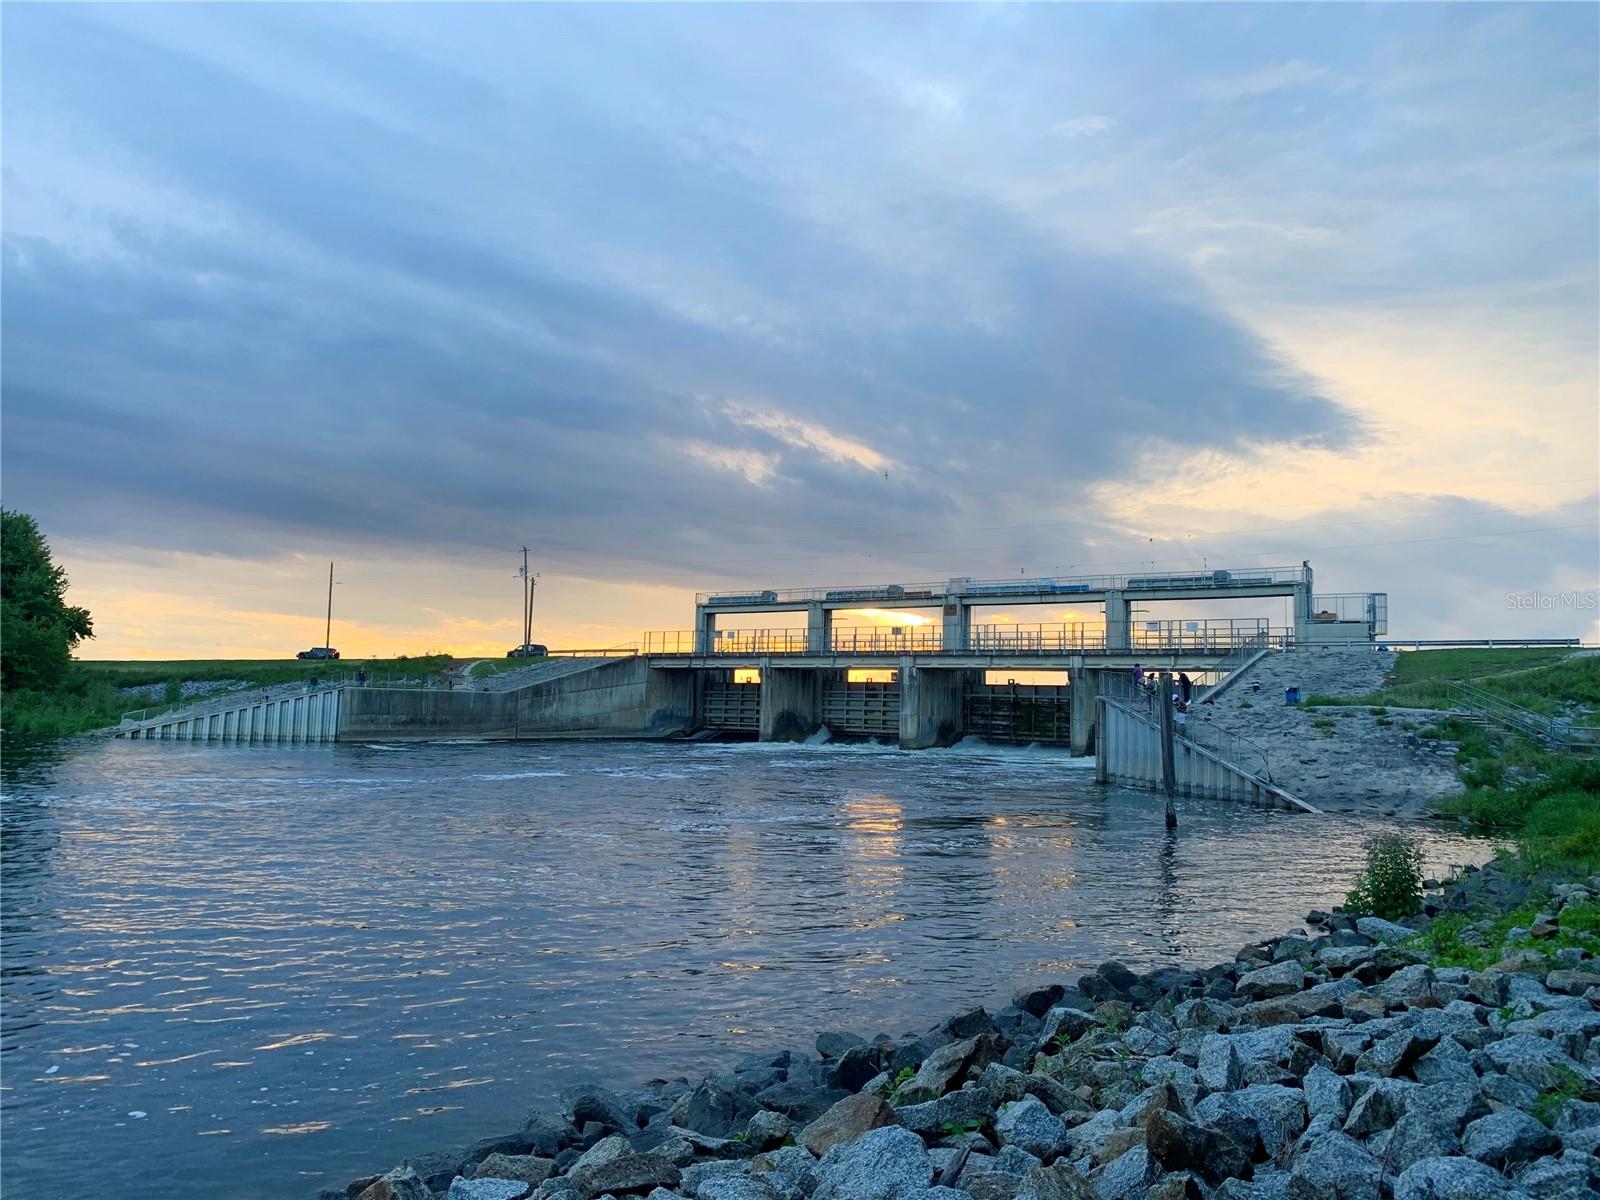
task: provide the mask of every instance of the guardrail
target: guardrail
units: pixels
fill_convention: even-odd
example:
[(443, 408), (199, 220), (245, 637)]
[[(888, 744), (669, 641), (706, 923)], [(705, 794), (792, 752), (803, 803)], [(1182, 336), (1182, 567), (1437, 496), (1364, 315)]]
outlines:
[(1212, 698), (1223, 688), (1228, 685), (1236, 673), (1257, 657), (1272, 648), (1269, 635), (1264, 631), (1260, 634), (1243, 641), (1213, 667), (1215, 678), (1198, 693), (1196, 698), (1202, 701)]
[(1218, 620), (1149, 622), (1128, 630), (1127, 645), (1112, 644), (1103, 627), (1076, 625), (1034, 625), (1000, 624), (971, 626), (965, 647), (946, 647), (941, 625), (834, 627), (826, 648), (814, 648), (806, 629), (715, 630), (704, 652), (693, 630), (647, 631), (638, 653), (685, 656), (705, 652), (713, 655), (894, 654), (1044, 654), (1122, 653), (1131, 656), (1179, 653), (1232, 654), (1242, 645), (1253, 649), (1292, 645), (1292, 629), (1271, 629), (1255, 619)]
[(1001, 599), (1008, 595), (1066, 594), (1112, 590), (1138, 591), (1301, 584), (1308, 575), (1303, 566), (1111, 574), (1061, 577), (1016, 577), (988, 580), (961, 577), (933, 582), (865, 584), (829, 587), (733, 588), (697, 593), (696, 604), (738, 607), (821, 601), (827, 603), (855, 602), (876, 608), (908, 602), (939, 602), (944, 598)]
[(1576, 725), (1571, 718), (1552, 716), (1534, 711), (1464, 683), (1450, 683), (1446, 688), (1454, 701), (1467, 710), (1495, 723), (1521, 733), (1554, 749), (1572, 752), (1600, 752), (1600, 728)]
[(1600, 646), (1582, 643), (1579, 638), (1550, 639), (1405, 639), (1385, 638), (1377, 648), (1390, 650), (1436, 648), (1581, 648), (1596, 649)]

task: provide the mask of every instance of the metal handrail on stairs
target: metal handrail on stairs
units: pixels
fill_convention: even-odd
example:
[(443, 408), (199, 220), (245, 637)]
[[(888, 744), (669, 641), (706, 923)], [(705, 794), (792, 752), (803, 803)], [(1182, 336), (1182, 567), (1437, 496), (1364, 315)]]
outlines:
[(1550, 716), (1522, 706), (1465, 683), (1449, 683), (1446, 688), (1453, 700), (1470, 713), (1539, 741), (1554, 749), (1570, 751), (1600, 751), (1600, 728), (1577, 726), (1570, 717)]

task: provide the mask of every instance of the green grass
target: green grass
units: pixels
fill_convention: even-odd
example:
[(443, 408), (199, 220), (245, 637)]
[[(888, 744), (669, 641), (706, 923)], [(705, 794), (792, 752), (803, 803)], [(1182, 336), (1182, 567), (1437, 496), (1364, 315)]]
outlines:
[[(42, 736), (69, 736), (117, 724), (123, 713), (141, 709), (173, 707), (185, 702), (180, 692), (184, 682), (237, 681), (239, 691), (317, 678), (326, 679), (364, 669), (374, 682), (426, 676), (440, 671), (452, 661), (447, 654), (432, 654), (391, 659), (323, 661), (269, 660), (73, 661), (61, 686), (49, 693), (21, 691), (0, 697), (0, 725), (8, 732)], [(118, 689), (153, 685), (161, 690), (151, 699), (123, 695)]]
[[(1536, 939), (1526, 934), (1512, 938), (1513, 929), (1528, 929), (1538, 915), (1556, 907), (1549, 895), (1542, 894), (1514, 908), (1497, 913), (1445, 914), (1435, 917), (1426, 929), (1403, 942), (1401, 946), (1427, 955), (1436, 967), (1462, 967), (1479, 971), (1518, 951), (1532, 951), (1548, 957), (1562, 948), (1578, 948), (1600, 954), (1600, 903), (1593, 901), (1570, 903), (1560, 912), (1558, 931), (1553, 937)], [(1467, 941), (1468, 927), (1479, 926), (1481, 937)]]
[(1500, 650), (1472, 649), (1407, 652), (1398, 654), (1393, 668), (1379, 691), (1354, 696), (1310, 695), (1303, 701), (1307, 707), (1386, 707), (1448, 709), (1458, 704), (1448, 685), (1462, 682), (1545, 715), (1572, 715), (1578, 724), (1600, 725), (1600, 655), (1576, 656), (1570, 649)]
[(472, 678), (485, 678), (549, 661), (548, 657), (522, 657), (520, 658), (504, 658), (484, 659), (473, 664), (469, 672)]

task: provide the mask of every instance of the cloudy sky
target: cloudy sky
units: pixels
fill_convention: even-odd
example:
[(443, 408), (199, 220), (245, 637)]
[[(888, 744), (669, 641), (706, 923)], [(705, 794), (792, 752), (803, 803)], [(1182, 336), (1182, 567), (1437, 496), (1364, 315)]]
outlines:
[(1388, 590), (1393, 632), (1409, 636), (1598, 636), (1595, 610), (1512, 607), (1507, 592), (1578, 593), (1597, 586), (1600, 10), (1591, 5), (830, 7), (28, 5), (4, 10), (3, 482), (5, 503), (38, 515), (100, 630), (89, 657), (269, 655), (318, 642), (328, 559), (339, 561), (335, 640), (348, 654), (433, 649), (496, 653), (518, 640), (520, 547), (542, 572), (537, 637), (559, 645), (607, 645), (690, 624), (694, 589), (1313, 562), (1324, 591)]

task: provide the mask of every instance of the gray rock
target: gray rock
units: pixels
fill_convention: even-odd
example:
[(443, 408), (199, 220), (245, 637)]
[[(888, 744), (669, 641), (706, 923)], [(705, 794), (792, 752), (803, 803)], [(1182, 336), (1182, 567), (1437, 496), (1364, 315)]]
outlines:
[(1263, 999), (1290, 995), (1301, 991), (1305, 981), (1305, 970), (1297, 960), (1289, 959), (1245, 973), (1237, 981), (1236, 992), (1247, 999)]
[(358, 1194), (357, 1200), (433, 1200), (431, 1191), (410, 1166), (403, 1164), (381, 1176)]
[(880, 1097), (867, 1094), (857, 1094), (840, 1100), (814, 1121), (804, 1127), (797, 1140), (811, 1153), (820, 1158), (836, 1145), (854, 1141), (871, 1130), (899, 1123), (895, 1109)]
[(922, 1135), (932, 1135), (949, 1125), (962, 1125), (974, 1122), (986, 1122), (993, 1114), (994, 1102), (990, 1093), (982, 1087), (966, 1087), (924, 1104), (901, 1106), (896, 1109), (900, 1124)]
[(1402, 1172), (1394, 1185), (1394, 1200), (1516, 1200), (1527, 1196), (1498, 1173), (1481, 1163), (1469, 1158), (1455, 1157), (1436, 1157), (1416, 1162)]
[(732, 1076), (709, 1076), (674, 1102), (669, 1111), (671, 1123), (677, 1127), (721, 1138), (730, 1138), (756, 1110), (756, 1104), (739, 1088)]
[(787, 1115), (769, 1110), (761, 1109), (751, 1116), (746, 1127), (746, 1143), (757, 1150), (763, 1150), (781, 1143), (791, 1134), (792, 1122)]
[(791, 1080), (762, 1089), (754, 1097), (755, 1104), (773, 1111), (781, 1112), (790, 1117), (792, 1121), (803, 1124), (815, 1119), (835, 1103), (849, 1094), (841, 1088), (821, 1087), (804, 1082)]
[(1341, 1124), (1348, 1114), (1352, 1101), (1351, 1090), (1347, 1080), (1320, 1063), (1311, 1067), (1303, 1079), (1303, 1089), (1308, 1110), (1310, 1115), (1328, 1114)]
[(1391, 1008), (1433, 1003), (1432, 993), (1435, 981), (1432, 969), (1426, 965), (1415, 965), (1405, 967), (1395, 972), (1382, 982), (1370, 989), (1384, 999)]
[(728, 1174), (706, 1178), (692, 1194), (696, 1200), (777, 1200), (778, 1194), (766, 1181), (744, 1175)]
[(1408, 927), (1376, 917), (1359, 917), (1356, 922), (1357, 931), (1363, 935), (1383, 943), (1401, 942), (1412, 936), (1416, 931)]
[(867, 1046), (866, 1040), (852, 1033), (843, 1031), (826, 1031), (818, 1034), (815, 1044), (818, 1054), (824, 1059), (838, 1059), (850, 1049)]
[(1396, 1123), (1384, 1146), (1384, 1159), (1392, 1170), (1403, 1170), (1421, 1160), (1459, 1153), (1460, 1141), (1455, 1131), (1425, 1112), (1407, 1111)]
[(1541, 1095), (1537, 1089), (1503, 1074), (1491, 1071), (1484, 1074), (1478, 1081), (1483, 1094), (1487, 1099), (1527, 1111), (1532, 1109)]
[(1334, 1131), (1315, 1140), (1307, 1151), (1298, 1155), (1290, 1172), (1286, 1193), (1289, 1200), (1382, 1200), (1383, 1171), (1379, 1162), (1351, 1137)]
[(981, 1052), (987, 1040), (982, 1038), (968, 1038), (943, 1046), (928, 1056), (922, 1063), (914, 1077), (902, 1085), (896, 1094), (897, 1102), (908, 1104), (920, 1103), (935, 1099), (950, 1089)]
[(1238, 1010), (1233, 1006), (1218, 1000), (1203, 997), (1182, 1002), (1174, 1009), (1172, 1018), (1178, 1029), (1198, 1029), (1210, 1031), (1217, 1031), (1229, 1028), (1238, 1020)]
[(1357, 1072), (1389, 1077), (1401, 1075), (1409, 1071), (1413, 1064), (1436, 1045), (1438, 1038), (1423, 1038), (1404, 1031), (1394, 1033), (1379, 1041), (1369, 1050), (1359, 1056), (1356, 1065)]
[(1472, 1067), (1470, 1055), (1453, 1037), (1444, 1037), (1435, 1046), (1411, 1065), (1411, 1073), (1421, 1084), (1434, 1084), (1452, 1080), (1477, 1080), (1477, 1074)]
[(530, 1189), (539, 1185), (553, 1174), (556, 1166), (554, 1159), (531, 1155), (509, 1155), (496, 1153), (489, 1155), (477, 1165), (473, 1177), (517, 1180), (529, 1185)]
[(1426, 1116), (1454, 1134), (1459, 1134), (1468, 1122), (1487, 1114), (1490, 1110), (1476, 1078), (1469, 1080), (1447, 1080), (1441, 1083), (1420, 1086), (1405, 1093), (1404, 1104), (1407, 1112)]
[(933, 1167), (920, 1137), (904, 1127), (888, 1126), (867, 1133), (853, 1143), (835, 1145), (815, 1167), (816, 1186), (812, 1200), (918, 1200), (931, 1183)]
[(1201, 1043), (1198, 1056), (1197, 1077), (1201, 1085), (1212, 1091), (1232, 1091), (1243, 1085), (1243, 1067), (1232, 1037), (1224, 1034), (1208, 1034)]
[(1013, 1006), (1035, 1017), (1042, 1017), (1066, 996), (1066, 988), (1058, 983), (1041, 987), (1020, 990), (1013, 995), (1012, 1002)]
[(1600, 1189), (1600, 1179), (1587, 1165), (1574, 1159), (1543, 1158), (1518, 1171), (1514, 1177), (1516, 1185), (1536, 1200), (1592, 1200)]
[(1157, 1169), (1146, 1146), (1138, 1145), (1128, 1150), (1102, 1168), (1092, 1179), (1095, 1194), (1101, 1200), (1138, 1200), (1146, 1194), (1149, 1185), (1156, 1177)]
[(1005, 1145), (1017, 1147), (1047, 1162), (1064, 1151), (1067, 1145), (1065, 1124), (1036, 1097), (1030, 1096), (1001, 1106), (995, 1122), (995, 1129)]
[(798, 1200), (814, 1191), (816, 1185), (815, 1172), (816, 1160), (800, 1146), (791, 1146), (758, 1155), (751, 1164), (752, 1176), (766, 1182), (775, 1193), (786, 1200)]
[(1228, 1177), (1247, 1177), (1253, 1172), (1248, 1151), (1222, 1131), (1192, 1122), (1169, 1110), (1152, 1112), (1146, 1123), (1146, 1146), (1151, 1160), (1166, 1171), (1186, 1171), (1198, 1173), (1213, 1185)]
[[(666, 1157), (653, 1153), (633, 1154), (607, 1162), (571, 1171), (569, 1178), (592, 1197), (615, 1192), (643, 1191), (650, 1188), (674, 1186), (681, 1182), (682, 1174), (680, 1169)], [(485, 1196), (482, 1200), (505, 1200)]]
[(1543, 1038), (1519, 1033), (1491, 1043), (1485, 1048), (1485, 1053), (1497, 1069), (1517, 1080), (1542, 1091), (1557, 1091), (1575, 1077), (1582, 1079), (1585, 1073), (1579, 1063)]
[(1035, 1165), (1022, 1177), (1014, 1194), (1015, 1200), (1095, 1200), (1097, 1193), (1086, 1177), (1067, 1164), (1060, 1163), (1049, 1166)]
[(1097, 1014), (1069, 1005), (1058, 1005), (1049, 1009), (1043, 1016), (1040, 1031), (1040, 1045), (1055, 1041), (1065, 1044), (1075, 1041), (1091, 1030), (1103, 1028), (1107, 1022)]
[(595, 1085), (579, 1085), (562, 1091), (559, 1098), (559, 1110), (562, 1117), (574, 1127), (580, 1129), (585, 1123), (592, 1122), (617, 1130), (631, 1131), (637, 1128), (636, 1111), (627, 1107), (621, 1097), (609, 1090)]
[(1393, 1126), (1404, 1111), (1406, 1093), (1418, 1086), (1407, 1081), (1381, 1078), (1368, 1088), (1354, 1103), (1343, 1127), (1344, 1132), (1351, 1137), (1366, 1137)]
[(1306, 1096), (1301, 1090), (1280, 1085), (1264, 1084), (1248, 1086), (1236, 1092), (1214, 1094), (1201, 1101), (1195, 1110), (1197, 1118), (1209, 1125), (1215, 1125), (1247, 1151), (1254, 1151), (1258, 1145), (1267, 1157), (1275, 1159), (1283, 1147), (1297, 1137), (1306, 1128), (1308, 1117)]
[(1515, 1108), (1504, 1108), (1497, 1112), (1481, 1117), (1467, 1125), (1463, 1138), (1463, 1149), (1468, 1156), (1500, 1170), (1561, 1150), (1561, 1140), (1537, 1120)]

